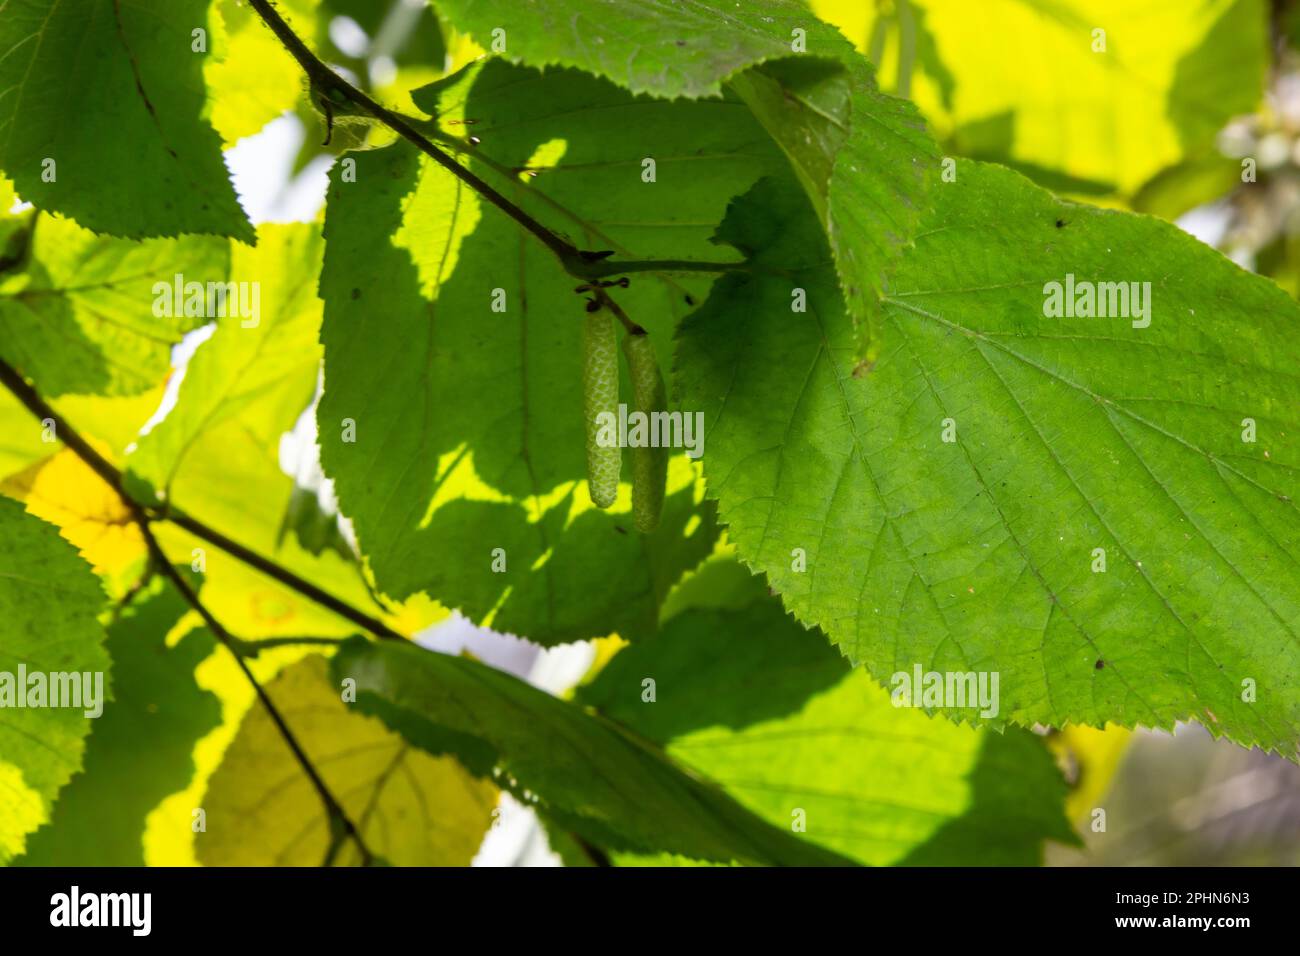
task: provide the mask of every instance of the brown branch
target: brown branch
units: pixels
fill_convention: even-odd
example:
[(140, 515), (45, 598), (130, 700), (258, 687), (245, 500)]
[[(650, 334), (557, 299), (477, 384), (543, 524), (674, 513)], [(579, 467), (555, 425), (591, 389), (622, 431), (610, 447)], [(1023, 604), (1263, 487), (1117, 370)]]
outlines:
[(590, 287), (583, 287), (580, 291), (589, 291), (593, 294), (596, 305), (607, 309), (620, 321), (628, 335), (647, 335), (646, 330), (629, 318), (624, 310), (609, 295), (603, 286), (598, 284)]

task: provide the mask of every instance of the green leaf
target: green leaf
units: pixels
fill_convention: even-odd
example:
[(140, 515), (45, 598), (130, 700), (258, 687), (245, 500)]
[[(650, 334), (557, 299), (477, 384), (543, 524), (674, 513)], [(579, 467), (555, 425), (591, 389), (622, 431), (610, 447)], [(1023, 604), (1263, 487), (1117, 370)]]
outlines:
[(33, 379), (45, 397), (69, 394), (134, 395), (161, 383), (169, 369), (170, 349), (187, 332), (206, 321), (202, 315), (185, 315), (184, 302), (167, 302), (174, 308), (164, 310), (159, 291), (174, 289), (177, 274), (187, 283), (224, 282), (229, 268), (229, 242), (217, 238), (193, 237), (139, 241), (96, 235), (68, 220), (42, 214), (34, 220), (24, 271), (0, 277), (0, 355)]
[[(1223, 155), (1214, 155), (1167, 168), (1145, 183), (1130, 199), (1131, 210), (1174, 220), (1189, 210), (1229, 195), (1242, 184), (1243, 168), (1240, 161)], [(1269, 274), (1265, 268), (1256, 267), (1261, 274)]]
[[(6, 301), (4, 290), (25, 288), (31, 279), (14, 279), (9, 273), (29, 268), (31, 263), (33, 227), (40, 214), (30, 207), (18, 213), (12, 212), (18, 200), (10, 182), (0, 175), (0, 318), (0, 353), (23, 365), (13, 350), (14, 341), (36, 339), (32, 334), (40, 325), (29, 325), (14, 312), (22, 300)], [(128, 396), (106, 397), (86, 395), (55, 398), (48, 390), (46, 396), (61, 414), (76, 422), (81, 434), (106, 449), (112, 458), (134, 440), (139, 427), (153, 414), (161, 397), (161, 388)], [(53, 449), (44, 440), (44, 426), (7, 391), (0, 391), (0, 420), (13, 424), (0, 431), (0, 478), (5, 478), (50, 455)], [(95, 345), (87, 343), (89, 365), (95, 370), (89, 375), (91, 388), (103, 384), (108, 375), (108, 357), (94, 355)], [(42, 363), (46, 375), (63, 376), (63, 370), (50, 363)], [(66, 314), (59, 307), (46, 314)], [(32, 341), (39, 353), (42, 344)], [(73, 358), (64, 356), (65, 361), (73, 365)], [(26, 333), (16, 331), (25, 324)], [(42, 241), (41, 249), (51, 248)]]
[[(133, 396), (105, 397), (93, 395), (66, 395), (51, 403), (61, 415), (76, 423), (80, 433), (114, 460), (127, 446), (135, 441), (138, 430), (155, 412), (163, 393), (162, 385)], [(42, 423), (9, 392), (0, 390), (0, 420), (7, 424), (0, 434), (0, 478), (6, 478), (57, 452), (57, 447), (45, 441), (46, 431)]]
[(277, 544), (281, 543), (291, 535), (305, 551), (317, 556), (330, 549), (348, 560), (352, 560), (354, 556), (350, 545), (340, 529), (338, 513), (324, 508), (316, 489), (303, 487), (295, 482), (278, 535)]
[(40, 424), (8, 391), (0, 393), (0, 417), (7, 425), (0, 433), (0, 476), (8, 477), (50, 454), (50, 446), (41, 440), (43, 430)]
[[(739, 553), (769, 578), (799, 619), (817, 625), (880, 681), (919, 662), (928, 670), (1000, 671), (1002, 716), (1017, 723), (1168, 726), (1191, 717), (1233, 740), (1294, 754), (1300, 721), (1300, 518), (1296, 510), (1300, 417), (1295, 401), (1298, 307), (1271, 283), (1248, 274), (1170, 225), (1151, 219), (1063, 203), (1006, 169), (965, 162), (942, 188), (917, 243), (888, 280), (886, 353), (870, 376), (850, 376), (851, 333), (813, 220), (791, 189), (767, 184), (736, 205), (721, 235), (796, 273), (725, 278), (680, 333), (678, 383), (684, 403), (705, 409), (705, 477)], [(1045, 318), (1047, 282), (1150, 282), (1151, 318)], [(792, 285), (807, 288), (809, 312), (795, 321), (782, 313)], [(1258, 442), (1242, 442), (1247, 417), (1258, 423)], [(1096, 573), (1097, 549), (1106, 550), (1106, 572)], [(804, 548), (806, 572), (791, 558)]]
[[(596, 511), (587, 501), (580, 360), (584, 300), (550, 254), (493, 207), (483, 205), (458, 180), (403, 142), (356, 156), (355, 183), (336, 170), (330, 188), (321, 294), (327, 304), (322, 336), (326, 355), (325, 391), (317, 412), (323, 462), (383, 591), (400, 598), (419, 590), (490, 625), (549, 645), (618, 631), (631, 638), (654, 631), (658, 603), (680, 573), (708, 555), (715, 534), (708, 509), (699, 509), (693, 470), (680, 456), (673, 464), (662, 524), (652, 536), (634, 533), (627, 485), (610, 513)], [(538, 73), (497, 62), (483, 68), (467, 92), (462, 82), (435, 85), (416, 99), (453, 129), (467, 122), (479, 141), (470, 161), (529, 209), (601, 248), (700, 258), (719, 256), (710, 236), (730, 197), (784, 161), (736, 99), (676, 104), (636, 97), (573, 71)], [(631, 317), (649, 330), (663, 367), (670, 366), (672, 327), (708, 286), (700, 277), (638, 276), (618, 299)], [(652, 151), (659, 159), (657, 183), (641, 181), (642, 159)], [(535, 172), (527, 184), (498, 170)], [(497, 547), (505, 551), (506, 570), (493, 562)]]
[[(1002, 734), (965, 728), (890, 704), (890, 697), (863, 672), (852, 668), (818, 631), (805, 631), (765, 590), (760, 579), (750, 578), (730, 596), (731, 609), (689, 608), (675, 615), (654, 639), (622, 649), (591, 684), (579, 690), (578, 700), (665, 747), (670, 755), (723, 786), (741, 803), (777, 826), (788, 827), (796, 816), (806, 825), (806, 840), (869, 864), (1032, 865), (1041, 862), (1043, 839), (1075, 840), (1063, 812), (1066, 785), (1039, 736), (1016, 728)], [(643, 680), (655, 680), (656, 700), (643, 701)], [(720, 578), (715, 572), (709, 601), (715, 600)]]
[(11, 177), (21, 195), (44, 210), (68, 215), (90, 230), (137, 238), (210, 232), (251, 242), (253, 232), (235, 197), (221, 154), (221, 140), (204, 119), (203, 53), (192, 52), (192, 30), (207, 29), (207, 0), (88, 0), (78, 4), (31, 0), (8, 0), (0, 23), (0, 167)]
[(87, 707), (17, 707), (17, 694), (29, 689), (16, 687), (20, 665), (27, 675), (75, 672), (102, 678), (100, 705), (107, 709), (109, 657), (103, 646), (104, 632), (96, 617), (104, 602), (104, 594), (95, 576), (53, 526), (25, 513), (21, 504), (0, 497), (0, 616), (6, 623), (0, 645), (0, 731), (0, 865), (23, 853), (26, 836), (49, 819), (57, 795), (81, 766), (85, 742), (94, 720), (85, 716)]
[(370, 643), (357, 639), (344, 644), (334, 659), (334, 678), (356, 680), (357, 709), (375, 715), (414, 744), (435, 753), (454, 752), (478, 775), (492, 772), (495, 780), (552, 820), (600, 846), (645, 852), (661, 850), (701, 859), (763, 864), (832, 864), (846, 861), (766, 824), (712, 786), (679, 769), (658, 750), (609, 722), (479, 663), (392, 642)]
[(48, 823), (30, 837), (21, 866), (140, 866), (145, 864), (143, 846), (147, 818), (166, 797), (187, 787), (196, 772), (193, 751), (197, 742), (222, 722), (219, 698), (197, 685), (194, 670), (212, 651), (216, 643), (207, 629), (190, 630), (175, 646), (167, 646), (167, 635), (189, 608), (177, 592), (160, 578), (109, 626), (106, 648), (113, 661), (115, 701), (95, 723), (86, 746), (83, 770), (64, 789)]
[[(378, 721), (349, 711), (336, 684), (330, 684), (326, 659), (311, 654), (286, 668), (265, 688), (319, 774), (356, 826), (372, 853), (398, 866), (468, 866), (491, 822), (499, 791), (491, 783), (473, 780), (452, 757), (432, 756), (412, 747)], [(330, 822), (316, 790), (264, 708), (256, 703), (246, 716), (221, 765), (212, 776), (204, 800), (207, 828), (195, 836), (198, 860), (212, 866), (322, 865), (330, 842)], [(349, 840), (335, 863), (359, 863), (357, 847)]]

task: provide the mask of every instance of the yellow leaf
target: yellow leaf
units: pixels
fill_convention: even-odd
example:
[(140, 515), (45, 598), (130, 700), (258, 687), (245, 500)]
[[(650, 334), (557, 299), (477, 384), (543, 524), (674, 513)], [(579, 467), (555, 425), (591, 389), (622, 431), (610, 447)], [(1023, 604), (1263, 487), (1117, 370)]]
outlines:
[[(914, 56), (908, 93), (931, 123), (937, 136), (960, 154), (1009, 163), (1050, 175), (1043, 180), (1066, 191), (1131, 193), (1161, 170), (1200, 148), (1211, 148), (1214, 134), (1233, 115), (1252, 111), (1258, 104), (1269, 59), (1267, 10), (1262, 0), (1209, 0), (1191, 5), (1183, 0), (980, 0), (910, 0)], [(902, 3), (885, 7), (859, 0), (811, 0), (814, 13), (837, 26), (868, 56), (875, 30), (880, 81), (886, 90), (897, 89)], [(1077, 182), (1052, 182), (1052, 175)]]
[[(0, 491), (25, 503), (29, 512), (58, 526), (63, 537), (75, 546), (100, 575), (113, 579), (119, 578), (145, 558), (147, 549), (140, 531), (120, 497), (71, 450), (64, 449), (0, 482)], [(108, 451), (103, 443), (88, 439), (102, 454)]]
[[(413, 747), (377, 720), (349, 710), (328, 676), (325, 658), (312, 654), (282, 671), (266, 689), (330, 790), (341, 803), (375, 855), (394, 865), (468, 865), (491, 823), (499, 792), (491, 782), (475, 779), (452, 757), (436, 757)], [(329, 845), (329, 823), (319, 796), (263, 708), (251, 708), (209, 785), (203, 803), (208, 828), (195, 838), (199, 860), (211, 865), (321, 865)], [(354, 843), (347, 843), (336, 863), (359, 863)]]
[(1067, 818), (1073, 821), (1085, 819), (1094, 807), (1098, 806), (1111, 785), (1122, 757), (1132, 736), (1132, 730), (1109, 724), (1103, 729), (1084, 726), (1069, 725), (1049, 738), (1049, 743), (1067, 777), (1073, 785), (1066, 802)]

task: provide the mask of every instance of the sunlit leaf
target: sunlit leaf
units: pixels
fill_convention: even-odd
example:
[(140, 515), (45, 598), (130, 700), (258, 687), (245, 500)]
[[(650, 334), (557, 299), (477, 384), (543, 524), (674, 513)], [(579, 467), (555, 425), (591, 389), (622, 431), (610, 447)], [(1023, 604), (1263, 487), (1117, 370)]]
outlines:
[[(208, 90), (208, 118), (227, 146), (258, 131), (269, 121), (292, 109), (306, 90), (300, 67), (271, 31), (247, 5), (233, 0), (216, 0), (212, 6), (213, 37), (212, 55), (204, 61), (204, 77)], [(315, 21), (318, 0), (284, 0), (277, 7), (299, 33), (309, 34)]]
[(878, 15), (879, 5), (848, 0), (811, 0), (812, 11), (840, 27), (861, 51), (869, 53), (878, 30), (882, 78), (897, 78), (901, 50), (911, 49), (910, 94), (942, 139), (958, 154), (1009, 163), (1049, 187), (1085, 194), (1133, 193), (1161, 170), (1213, 149), (1214, 134), (1233, 116), (1253, 111), (1260, 101), (1269, 58), (1268, 4), (1260, 0), (982, 0), (908, 0), (912, 18), (906, 42), (898, 15)]
[(134, 570), (147, 555), (143, 538), (130, 511), (117, 493), (106, 484), (71, 450), (65, 449), (0, 483), (0, 492), (23, 501), (29, 512), (59, 527), (62, 536), (77, 547), (82, 556), (101, 575), (115, 579)]

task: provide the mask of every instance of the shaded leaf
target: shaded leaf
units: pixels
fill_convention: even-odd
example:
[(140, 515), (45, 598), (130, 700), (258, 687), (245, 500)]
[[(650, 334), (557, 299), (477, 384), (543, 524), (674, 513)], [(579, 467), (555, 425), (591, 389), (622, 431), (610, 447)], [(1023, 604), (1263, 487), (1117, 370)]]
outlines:
[(759, 820), (714, 787), (679, 769), (659, 751), (612, 724), (480, 663), (390, 642), (370, 643), (354, 639), (343, 646), (334, 659), (334, 678), (356, 680), (358, 710), (377, 716), (411, 742), (434, 753), (455, 752), (477, 775), (492, 773), (496, 781), (548, 817), (599, 846), (646, 852), (661, 850), (704, 859), (765, 864), (832, 864), (844, 861)]
[(850, 312), (858, 326), (858, 351), (867, 363), (875, 360), (882, 341), (880, 299), (884, 275), (896, 255), (909, 243), (927, 203), (927, 195), (939, 164), (938, 150), (911, 103), (878, 92), (868, 63), (852, 57), (844, 67), (828, 72), (826, 64), (803, 58), (766, 64), (737, 76), (731, 84), (786, 153), (819, 215), (834, 253), (837, 273)]
[(718, 95), (729, 82), (791, 159), (827, 230), (850, 311), (859, 326), (859, 349), (869, 361), (878, 346), (880, 276), (889, 261), (910, 240), (939, 155), (911, 103), (879, 93), (869, 64), (853, 53), (842, 35), (793, 0), (763, 0), (746, 4), (742, 16), (733, 4), (717, 0), (671, 5), (610, 4), (601, 0), (541, 0), (521, 8), (498, 1), (451, 0), (439, 9), (486, 48), (494, 38), (504, 43), (504, 57), (534, 66), (566, 65), (609, 79), (633, 92), (665, 97)]
[(612, 3), (605, 0), (537, 0), (523, 6), (507, 0), (443, 0), (438, 10), (486, 49), (493, 49), (493, 40), (503, 43), (505, 58), (538, 67), (564, 65), (607, 78), (634, 93), (696, 98), (719, 95), (724, 81), (754, 64), (795, 54), (796, 30), (804, 32), (807, 52), (815, 56), (840, 58), (850, 49), (844, 38), (794, 0), (752, 0), (741, 15), (732, 3), (714, 0), (669, 5)]
[[(580, 361), (582, 299), (548, 252), (493, 207), (482, 205), (461, 182), (402, 142), (356, 156), (356, 183), (336, 171), (331, 181), (321, 293), (324, 300), (325, 390), (317, 412), (323, 462), (383, 591), (400, 598), (419, 590), (493, 627), (550, 645), (619, 631), (631, 637), (653, 630), (659, 602), (677, 576), (709, 553), (714, 535), (710, 511), (699, 508), (694, 469), (680, 457), (673, 463), (662, 526), (651, 536), (634, 532), (627, 486), (610, 512), (597, 511), (586, 500)], [(671, 103), (638, 98), (570, 70), (541, 74), (496, 63), (484, 68), (467, 93), (460, 83), (441, 84), (416, 98), (448, 123), (468, 120), (492, 164), (484, 175), (527, 168), (538, 173), (535, 187), (505, 183), (531, 209), (602, 242), (676, 255), (714, 255), (708, 222), (724, 213), (726, 199), (782, 160), (739, 102)], [(674, 323), (708, 287), (699, 277), (645, 276), (619, 292), (622, 306), (649, 330), (666, 368)], [(662, 162), (659, 184), (640, 182), (641, 160), (653, 143)], [(670, 181), (692, 205), (667, 208), (659, 192)], [(692, 123), (704, 124), (708, 134), (691, 140), (686, 134)]]

